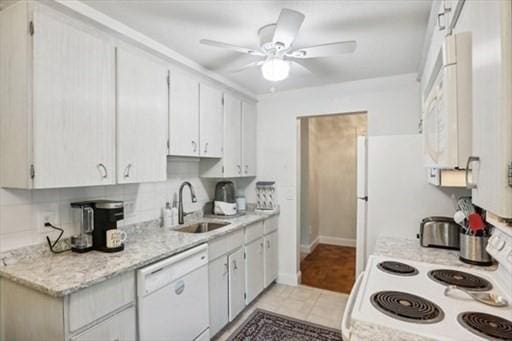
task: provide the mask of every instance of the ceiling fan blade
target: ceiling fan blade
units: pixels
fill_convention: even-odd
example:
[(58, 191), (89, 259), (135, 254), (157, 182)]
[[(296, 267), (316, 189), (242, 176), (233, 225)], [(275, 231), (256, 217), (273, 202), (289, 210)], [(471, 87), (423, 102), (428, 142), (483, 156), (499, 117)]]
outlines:
[(305, 18), (304, 14), (300, 13), (300, 12), (284, 8), (281, 12), (278, 19), (274, 33), (273, 40), (273, 44), (279, 43), (283, 44), (285, 49), (290, 47), (296, 39), (298, 32)]
[(303, 59), (312, 58), (334, 56), (342, 54), (352, 53), (356, 50), (357, 45), (356, 41), (344, 41), (342, 42), (328, 43), (299, 49), (291, 52), (287, 53), (287, 57)]
[(245, 48), (247, 47), (242, 47), (226, 43), (207, 39), (201, 39), (200, 42), (201, 44), (211, 46), (222, 48), (226, 48), (237, 52), (252, 55), (264, 56), (265, 55), (261, 52), (255, 49)]
[(290, 63), (292, 67), (291, 72), (294, 73), (298, 73), (304, 75), (312, 75), (313, 73), (313, 71), (305, 65), (304, 64), (302, 61), (298, 60), (296, 61), (290, 61)]
[(264, 62), (264, 60), (260, 60), (262, 61), (257, 61), (249, 63), (239, 67), (233, 68), (228, 69), (227, 71), (231, 73), (237, 73), (246, 70), (250, 68), (261, 66)]

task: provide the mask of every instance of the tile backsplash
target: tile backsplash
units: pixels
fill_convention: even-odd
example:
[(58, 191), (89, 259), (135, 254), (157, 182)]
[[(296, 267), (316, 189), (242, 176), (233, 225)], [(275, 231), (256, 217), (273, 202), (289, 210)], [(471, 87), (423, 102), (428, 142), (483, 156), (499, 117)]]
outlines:
[(65, 231), (64, 237), (77, 233), (79, 227), (74, 225), (70, 203), (75, 201), (99, 199), (121, 200), (125, 202), (125, 218), (119, 225), (125, 225), (159, 218), (166, 202), (172, 202), (174, 197), (177, 193), (179, 186), (183, 181), (190, 181), (194, 188), (198, 199), (198, 203), (191, 203), (190, 193), (186, 187), (184, 191), (184, 211), (198, 210), (214, 196), (215, 180), (199, 178), (199, 161), (195, 159), (170, 159), (168, 163), (168, 174), (166, 182), (88, 187), (41, 190), (21, 190), (0, 188), (0, 252), (24, 246), (45, 242), (45, 238), (48, 234), (52, 240), (58, 236), (58, 232), (43, 226), (45, 217), (51, 217), (52, 224), (62, 227)]

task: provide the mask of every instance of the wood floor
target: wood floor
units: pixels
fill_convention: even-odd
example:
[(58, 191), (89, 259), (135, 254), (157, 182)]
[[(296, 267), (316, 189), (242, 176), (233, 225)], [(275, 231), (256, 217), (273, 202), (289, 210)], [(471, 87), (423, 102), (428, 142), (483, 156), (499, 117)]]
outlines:
[(304, 258), (301, 263), (302, 284), (313, 287), (345, 293), (349, 293), (355, 281), (355, 248), (338, 246), (323, 244), (319, 244), (314, 251)]

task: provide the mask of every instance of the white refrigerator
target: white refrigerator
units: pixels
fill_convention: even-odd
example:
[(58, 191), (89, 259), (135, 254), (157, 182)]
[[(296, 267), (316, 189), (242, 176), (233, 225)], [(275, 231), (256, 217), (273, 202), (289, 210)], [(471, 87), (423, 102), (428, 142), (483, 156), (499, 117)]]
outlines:
[(367, 179), (368, 171), (367, 173), (368, 156), (367, 158), (368, 141), (366, 136), (357, 136), (357, 186), (356, 190), (357, 210), (356, 241), (356, 277), (364, 270), (366, 262), (366, 241), (367, 219), (368, 193), (367, 195)]

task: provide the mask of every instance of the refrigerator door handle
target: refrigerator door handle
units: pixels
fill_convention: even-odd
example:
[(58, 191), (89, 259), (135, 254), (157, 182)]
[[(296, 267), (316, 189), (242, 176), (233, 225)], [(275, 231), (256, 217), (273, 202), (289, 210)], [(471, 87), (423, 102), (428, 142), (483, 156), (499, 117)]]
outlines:
[(357, 197), (357, 199), (363, 200), (367, 202), (368, 200), (368, 196), (363, 196), (365, 197)]

